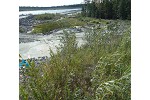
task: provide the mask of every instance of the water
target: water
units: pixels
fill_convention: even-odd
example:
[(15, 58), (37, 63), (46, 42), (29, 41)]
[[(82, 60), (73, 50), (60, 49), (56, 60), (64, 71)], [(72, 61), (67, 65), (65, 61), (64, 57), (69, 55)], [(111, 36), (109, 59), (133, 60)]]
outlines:
[(30, 14), (35, 15), (47, 13), (60, 13), (64, 14), (74, 11), (81, 11), (81, 8), (78, 8), (74, 9), (66, 9), (52, 10), (43, 10), (29, 11), (20, 11), (19, 14), (19, 18), (22, 18), (28, 16)]

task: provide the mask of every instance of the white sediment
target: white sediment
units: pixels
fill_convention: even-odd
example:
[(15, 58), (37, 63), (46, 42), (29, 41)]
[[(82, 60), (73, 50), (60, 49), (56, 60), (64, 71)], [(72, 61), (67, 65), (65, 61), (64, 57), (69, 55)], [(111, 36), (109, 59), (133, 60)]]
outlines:
[[(19, 52), (25, 60), (26, 59), (27, 59), (29, 55), (32, 58), (36, 58), (46, 56), (48, 56), (49, 58), (50, 54), (49, 55), (50, 51), (49, 52), (50, 48), (55, 54), (57, 49), (55, 48), (58, 47), (59, 47), (61, 43), (60, 41), (60, 37), (63, 35), (61, 30), (57, 32), (56, 31), (56, 35), (55, 33), (49, 35), (39, 36), (39, 37), (37, 36), (36, 40), (33, 42), (20, 43), (19, 46)], [(82, 33), (76, 33), (76, 35), (78, 46), (80, 46), (86, 42), (82, 39), (84, 35), (84, 32), (80, 32)], [(29, 37), (31, 36), (32, 38), (31, 34)]]

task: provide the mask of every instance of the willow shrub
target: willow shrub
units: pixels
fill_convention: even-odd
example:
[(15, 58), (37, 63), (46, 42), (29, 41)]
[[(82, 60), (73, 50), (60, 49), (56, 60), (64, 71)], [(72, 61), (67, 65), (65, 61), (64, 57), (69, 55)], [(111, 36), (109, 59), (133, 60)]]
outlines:
[(34, 26), (34, 31), (33, 29), (32, 33), (41, 33), (45, 34), (53, 30), (57, 29), (61, 29), (68, 28), (76, 26), (81, 26), (85, 25), (85, 22), (79, 20), (75, 18), (65, 18), (55, 21), (53, 21), (45, 23), (44, 23)]
[(131, 53), (130, 49), (131, 45), (130, 44), (130, 29), (127, 30), (122, 34), (115, 33), (115, 31), (111, 31), (107, 27), (108, 31), (107, 33), (104, 29), (88, 31), (85, 37), (87, 43), (81, 47), (77, 47), (76, 37), (74, 33), (64, 32), (64, 35), (61, 40), (62, 42), (61, 46), (58, 49), (55, 55), (50, 49), (50, 54), (51, 56), (47, 62), (40, 64), (37, 68), (33, 62), (30, 63), (31, 67), (27, 69), (24, 74), (26, 77), (24, 81), (20, 83), (20, 93), (19, 95), (21, 100), (27, 99), (36, 100), (130, 100), (130, 65), (131, 67), (130, 58)]
[(46, 14), (42, 14), (36, 15), (33, 17), (37, 20), (49, 20), (58, 19), (62, 17), (64, 17), (64, 15), (58, 13), (54, 14), (44, 13)]

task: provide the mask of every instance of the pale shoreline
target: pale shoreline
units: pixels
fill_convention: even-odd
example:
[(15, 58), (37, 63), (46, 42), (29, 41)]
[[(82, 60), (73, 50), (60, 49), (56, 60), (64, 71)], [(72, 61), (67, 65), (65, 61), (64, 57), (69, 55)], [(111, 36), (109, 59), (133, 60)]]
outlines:
[[(29, 55), (32, 58), (36, 58), (44, 56), (49, 56), (47, 57), (51, 56), (48, 54), (50, 53), (49, 49), (53, 49), (52, 50), (55, 54), (57, 49), (55, 48), (58, 47), (59, 47), (60, 43), (61, 45), (60, 38), (62, 35), (62, 33), (54, 33), (49, 35), (39, 36), (39, 37), (37, 36), (36, 40), (33, 42), (20, 43), (19, 46), (19, 52), (25, 60), (26, 59), (27, 59)], [(86, 42), (82, 40), (83, 35), (84, 37), (84, 32), (80, 32), (82, 33), (75, 33), (76, 35), (77, 40), (78, 44), (78, 46), (80, 46)], [(60, 32), (59, 30), (58, 32)]]

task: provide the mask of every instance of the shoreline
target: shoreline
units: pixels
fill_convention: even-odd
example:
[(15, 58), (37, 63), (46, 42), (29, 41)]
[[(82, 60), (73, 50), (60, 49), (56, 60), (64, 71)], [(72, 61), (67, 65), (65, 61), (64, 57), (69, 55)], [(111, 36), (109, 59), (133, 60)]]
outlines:
[[(63, 30), (70, 31), (74, 32), (77, 38), (78, 45), (79, 47), (85, 43), (87, 42), (82, 39), (87, 30), (97, 28), (103, 28), (107, 27), (107, 25), (115, 23), (115, 22), (111, 21), (112, 20), (104, 22), (101, 21), (98, 23), (99, 24), (90, 22), (89, 24), (82, 26), (74, 26), (73, 28), (55, 29), (51, 31), (46, 33), (47, 34), (30, 34), (31, 31), (34, 25), (35, 25), (46, 22), (47, 20), (46, 21), (42, 21), (36, 20), (33, 19), (34, 15), (32, 15), (26, 18), (20, 19), (19, 20), (19, 26), (25, 28), (25, 32), (23, 33), (19, 33), (19, 52), (23, 57), (24, 59), (28, 59), (28, 56), (31, 56), (31, 58), (36, 58), (46, 56), (50, 57), (49, 52), (49, 48), (51, 48), (55, 54), (56, 51), (60, 44), (61, 44), (60, 40), (63, 35)], [(124, 27), (124, 22), (118, 21), (120, 22), (116, 21), (119, 25), (118, 24), (119, 29), (118, 32), (123, 31), (122, 29), (126, 28), (126, 24)], [(115, 27), (114, 25), (113, 27)]]
[(80, 46), (85, 43), (84, 42), (82, 39), (82, 38), (84, 34), (85, 28), (80, 26), (74, 26), (74, 28), (57, 29), (55, 29), (45, 34), (33, 34), (29, 33), (33, 28), (33, 26), (38, 24), (48, 22), (46, 21), (41, 21), (33, 19), (34, 15), (30, 15), (29, 17), (21, 19), (19, 19), (19, 26), (24, 28), (25, 30), (25, 32), (21, 33), (19, 33), (19, 52), (22, 56), (24, 59), (28, 59), (28, 56), (32, 56), (30, 57), (35, 58), (46, 56), (50, 57), (49, 52), (49, 48), (51, 48), (53, 52), (56, 52), (56, 47), (59, 47), (60, 43), (61, 44), (60, 40), (63, 35), (63, 30), (74, 32), (76, 35), (78, 43), (78, 46)]
[[(19, 19), (25, 18), (30, 16), (33, 15), (46, 14), (44, 13), (52, 14), (56, 14), (57, 13), (66, 15), (71, 14), (80, 13), (81, 11), (82, 10), (78, 8), (75, 8), (71, 9), (59, 9), (58, 12), (56, 8), (56, 10), (50, 10), (52, 9), (48, 10), (40, 10), (26, 11), (19, 11)], [(68, 11), (65, 11), (66, 10)], [(37, 13), (38, 12), (40, 13)]]

